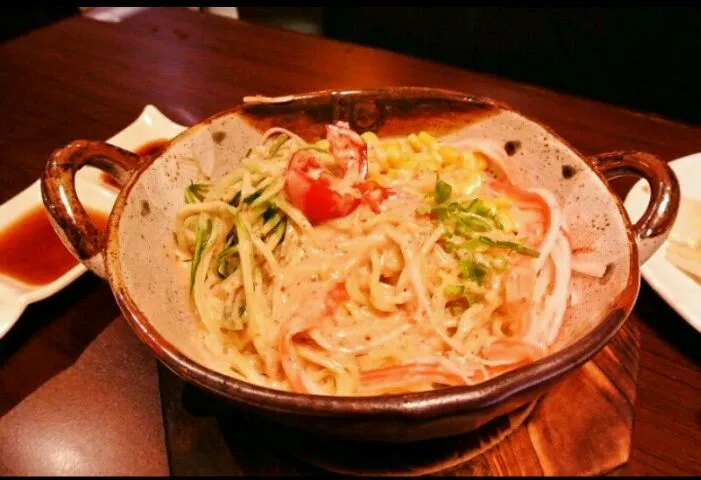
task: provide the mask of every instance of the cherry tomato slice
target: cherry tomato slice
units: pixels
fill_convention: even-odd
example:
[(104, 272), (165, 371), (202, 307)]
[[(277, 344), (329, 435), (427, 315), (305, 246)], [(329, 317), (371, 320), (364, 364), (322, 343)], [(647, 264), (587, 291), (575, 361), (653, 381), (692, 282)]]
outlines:
[[(360, 201), (352, 195), (346, 194), (342, 195), (333, 190), (330, 186), (329, 174), (324, 174), (320, 164), (309, 151), (298, 151), (292, 157), (286, 173), (285, 184), (285, 191), (292, 204), (301, 210), (309, 221), (314, 225), (331, 219), (345, 216), (352, 212), (358, 205)], [(311, 174), (315, 169), (319, 175), (319, 179), (314, 178)]]
[(322, 167), (314, 155), (308, 151), (298, 151), (292, 157), (286, 173), (285, 184), (285, 191), (292, 204), (301, 210), (313, 225), (335, 218), (344, 217), (350, 213), (362, 202), (366, 204), (376, 213), (381, 213), (380, 204), (393, 192), (372, 181), (366, 181), (368, 165), (367, 143), (343, 121), (335, 124), (326, 126), (326, 136), (330, 146), (330, 151), (344, 179), (350, 177), (355, 182), (353, 186), (360, 193), (361, 199), (349, 194), (341, 194), (334, 190), (332, 186), (335, 180), (341, 180)]

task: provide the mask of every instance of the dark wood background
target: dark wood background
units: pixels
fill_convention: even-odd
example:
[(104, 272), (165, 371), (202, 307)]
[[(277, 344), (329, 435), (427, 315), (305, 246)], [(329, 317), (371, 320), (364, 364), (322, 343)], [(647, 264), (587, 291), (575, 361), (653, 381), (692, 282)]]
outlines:
[[(669, 160), (701, 150), (701, 129), (575, 97), (560, 94), (506, 80), (373, 49), (258, 26), (176, 8), (150, 10), (113, 25), (77, 16), (0, 45), (0, 201), (7, 200), (38, 178), (51, 151), (77, 138), (106, 139), (132, 121), (147, 103), (152, 103), (176, 121), (187, 125), (239, 102), (244, 94), (275, 95), (330, 88), (358, 88), (409, 84), (449, 88), (498, 99), (549, 125), (587, 155), (615, 149), (647, 150)], [(65, 290), (28, 308), (16, 326), (0, 342), (0, 474), (168, 474), (155, 361), (122, 320), (107, 284), (88, 273)], [(631, 321), (641, 329), (640, 369), (631, 462), (619, 472), (627, 474), (701, 474), (701, 383), (699, 373), (699, 335), (644, 283)], [(630, 182), (619, 184), (622, 193)]]
[[(701, 21), (701, 7), (367, 7), (294, 7), (245, 6), (237, 7), (240, 20), (319, 34), (326, 37), (376, 47), (508, 78), (680, 120), (701, 126), (701, 91), (698, 87), (701, 36), (695, 33)], [(21, 5), (10, 7), (0, 19), (0, 41), (78, 12), (78, 7)]]
[(701, 47), (701, 36), (694, 33), (701, 22), (701, 8), (695, 7), (425, 7), (324, 7), (324, 34), (330, 37), (387, 49), (457, 66), (494, 74), (648, 112), (653, 112), (701, 125), (701, 89), (697, 88)]

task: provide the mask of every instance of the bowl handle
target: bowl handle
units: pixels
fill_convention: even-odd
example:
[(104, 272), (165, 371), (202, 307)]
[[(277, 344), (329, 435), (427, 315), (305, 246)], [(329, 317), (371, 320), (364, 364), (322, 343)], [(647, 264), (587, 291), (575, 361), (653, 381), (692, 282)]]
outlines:
[(679, 208), (680, 198), (680, 190), (677, 178), (672, 170), (664, 161), (649, 153), (630, 151), (617, 151), (595, 155), (589, 158), (593, 166), (609, 180), (632, 175), (642, 177), (648, 182), (651, 193), (649, 203), (643, 215), (634, 225), (634, 230), (638, 246), (640, 264), (644, 263), (660, 247), (667, 237), (672, 227)]
[(64, 244), (83, 264), (100, 277), (105, 278), (103, 255), (103, 233), (96, 229), (78, 198), (75, 187), (75, 175), (79, 169), (86, 165), (91, 165), (111, 175), (123, 186), (139, 164), (140, 156), (102, 141), (77, 140), (53, 152), (46, 165), (41, 178), (41, 189), (43, 202), (49, 213), (49, 218), (54, 228)]

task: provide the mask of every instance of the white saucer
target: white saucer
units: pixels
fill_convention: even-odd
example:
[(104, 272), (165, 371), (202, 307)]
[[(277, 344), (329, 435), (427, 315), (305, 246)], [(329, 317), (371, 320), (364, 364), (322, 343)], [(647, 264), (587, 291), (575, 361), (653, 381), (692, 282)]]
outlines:
[[(39, 286), (30, 285), (0, 274), (0, 338), (2, 338), (17, 321), (27, 305), (53, 295), (74, 281), (88, 270), (80, 263), (51, 283)], [(136, 150), (146, 143), (161, 139), (171, 139), (187, 128), (175, 123), (166, 117), (154, 106), (148, 105), (134, 122), (106, 141), (127, 150)], [(109, 213), (118, 193), (101, 181), (102, 172), (92, 167), (87, 167), (80, 170), (76, 176), (76, 189), (79, 197), (85, 206), (102, 212)], [(39, 179), (20, 193), (0, 206), (0, 231), (26, 213), (42, 203)]]
[[(664, 257), (669, 243), (665, 242), (662, 246), (642, 267), (641, 271), (643, 277), (661, 297), (698, 331), (701, 332), (701, 285), (677, 268)], [(701, 199), (701, 152), (675, 160), (669, 163), (676, 175), (680, 185), (682, 197)], [(627, 196), (624, 205), (632, 221), (636, 222), (642, 215), (648, 203), (650, 196), (646, 181), (642, 180), (635, 184)]]

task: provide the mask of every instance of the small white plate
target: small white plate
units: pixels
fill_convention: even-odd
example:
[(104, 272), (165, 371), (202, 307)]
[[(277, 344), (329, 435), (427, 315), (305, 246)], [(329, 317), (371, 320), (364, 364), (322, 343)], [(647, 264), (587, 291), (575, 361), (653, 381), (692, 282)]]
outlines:
[[(662, 246), (641, 268), (642, 276), (672, 308), (699, 332), (701, 332), (701, 286), (691, 278), (668, 261), (665, 257), (669, 242), (665, 242)], [(701, 199), (701, 189), (698, 188), (701, 183), (701, 152), (675, 160), (669, 163), (679, 181), (682, 197)], [(645, 181), (641, 180), (635, 184), (627, 196), (624, 204), (631, 221), (635, 222), (642, 216), (650, 198), (649, 189)]]
[[(0, 339), (15, 324), (27, 305), (53, 295), (74, 281), (88, 269), (79, 263), (52, 283), (39, 286), (29, 285), (7, 276), (0, 274)], [(134, 151), (146, 143), (162, 139), (171, 139), (187, 128), (175, 123), (166, 117), (154, 106), (148, 105), (134, 122), (106, 141), (124, 149)], [(92, 167), (85, 167), (76, 174), (76, 192), (85, 206), (109, 214), (118, 192), (101, 182), (102, 172)], [(0, 231), (26, 213), (42, 203), (39, 179), (20, 193), (0, 206)]]

